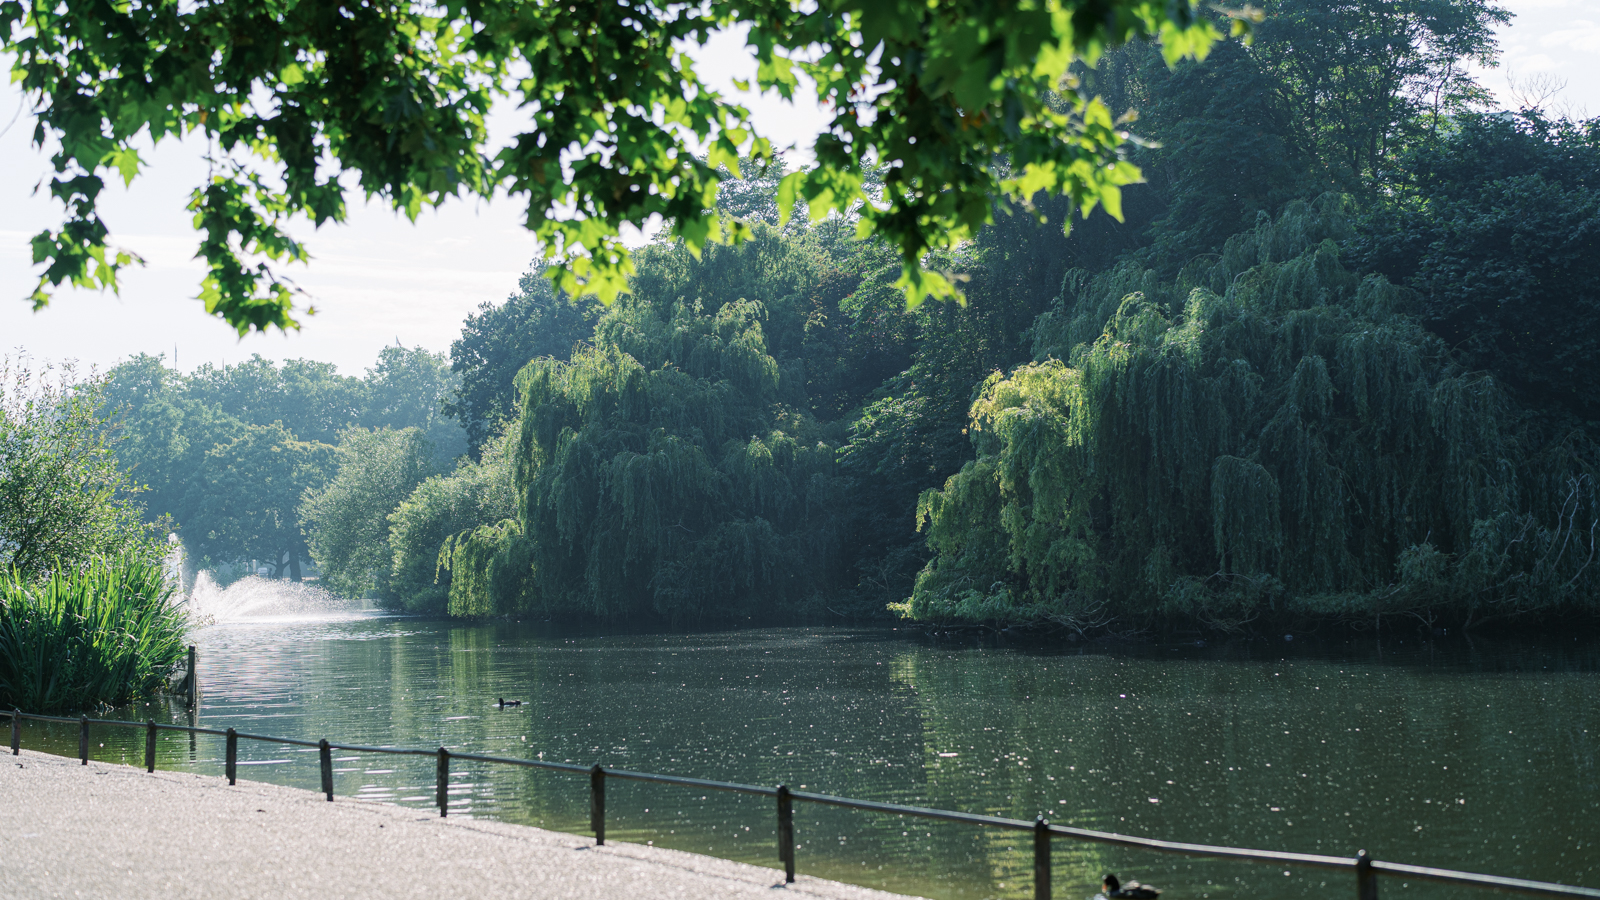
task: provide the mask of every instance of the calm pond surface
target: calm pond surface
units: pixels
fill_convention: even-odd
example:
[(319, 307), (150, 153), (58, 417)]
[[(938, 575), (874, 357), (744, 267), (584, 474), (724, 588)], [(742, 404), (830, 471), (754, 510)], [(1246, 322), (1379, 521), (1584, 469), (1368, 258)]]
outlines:
[[(576, 635), (528, 625), (472, 625), (361, 613), (233, 619), (198, 632), (204, 693), (200, 721), (209, 727), (371, 745), (431, 746), (814, 790), (854, 797), (1032, 819), (1174, 840), (1341, 855), (1365, 848), (1381, 859), (1600, 886), (1599, 655), (1589, 637), (1531, 645), (1373, 640), (1329, 646), (1246, 642), (1226, 646), (1024, 647), (882, 629), (790, 628), (683, 634)], [(1029, 897), (1030, 836), (796, 804), (797, 862), (802, 873), (935, 898)], [(608, 836), (777, 866), (772, 801), (614, 781), (608, 785)], [(1160, 885), (1166, 898), (1349, 897), (1353, 878), (1251, 865), (1180, 859), (1056, 839), (1056, 897), (1087, 898), (1107, 870)], [(587, 833), (586, 777), (454, 763), (450, 812)], [(424, 758), (340, 756), (336, 764), (339, 801), (355, 798), (432, 808), (433, 762)], [(241, 741), (241, 778), (317, 789), (316, 752)], [(222, 739), (163, 733), (158, 766), (221, 774)], [(95, 729), (94, 756), (141, 764), (143, 735), (130, 729)], [(76, 727), (32, 724), (23, 746), (75, 755)], [(1489, 894), (1384, 880), (1385, 896), (1439, 897)], [(115, 719), (174, 714), (152, 705), (107, 714)], [(500, 696), (524, 700), (521, 708), (496, 709)]]

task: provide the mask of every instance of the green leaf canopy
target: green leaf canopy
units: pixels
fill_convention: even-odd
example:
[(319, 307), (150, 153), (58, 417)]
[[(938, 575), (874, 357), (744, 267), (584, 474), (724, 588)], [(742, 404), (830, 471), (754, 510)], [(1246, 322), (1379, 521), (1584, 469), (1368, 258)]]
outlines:
[[(453, 196), (512, 194), (526, 203), (526, 224), (543, 242), (561, 288), (610, 300), (625, 290), (632, 268), (621, 230), (659, 217), (696, 252), (708, 242), (743, 238), (749, 225), (715, 206), (720, 167), (738, 175), (741, 153), (762, 166), (774, 149), (752, 130), (749, 111), (702, 82), (689, 51), (723, 29), (742, 33), (758, 64), (754, 87), (789, 98), (812, 89), (833, 118), (815, 144), (816, 167), (781, 180), (779, 209), (805, 200), (811, 215), (858, 209), (863, 233), (879, 235), (899, 251), (908, 299), (955, 294), (951, 282), (922, 266), (927, 251), (954, 246), (990, 219), (995, 195), (1027, 198), (1042, 190), (1120, 215), (1120, 186), (1138, 179), (1138, 170), (1118, 156), (1123, 136), (1104, 105), (1077, 92), (1068, 67), (1115, 44), (1141, 38), (1159, 41), (1168, 60), (1204, 55), (1219, 33), (1189, 0), (1018, 0), (944, 3), (823, 0), (812, 8), (770, 0), (691, 5), (655, 0), (449, 0), (440, 4), (322, 0), (215, 0), (211, 2), (74, 0), (46, 6), (0, 1), (0, 42), (37, 111), (36, 143), (58, 145), (49, 191), (64, 207), (63, 223), (32, 238), (34, 261), (45, 266), (32, 301), (39, 308), (63, 282), (112, 288), (133, 254), (113, 249), (96, 204), (109, 174), (131, 181), (143, 165), (136, 149), (143, 140), (198, 133), (209, 142), (211, 171), (189, 200), (208, 271), (199, 293), (208, 309), (240, 330), (295, 327), (294, 289), (275, 266), (308, 258), (288, 227), (299, 217), (319, 225), (344, 219), (349, 189), (382, 199), (410, 217)], [(526, 117), (518, 134), (497, 142), (485, 118), (498, 102)], [(876, 168), (884, 171), (881, 195), (863, 188)]]

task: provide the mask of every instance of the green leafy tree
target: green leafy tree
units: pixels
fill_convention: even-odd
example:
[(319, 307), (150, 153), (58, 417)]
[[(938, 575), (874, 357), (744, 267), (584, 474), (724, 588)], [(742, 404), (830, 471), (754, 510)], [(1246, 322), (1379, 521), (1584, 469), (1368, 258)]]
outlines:
[(393, 555), (390, 545), (390, 515), (433, 471), (434, 451), (421, 430), (415, 428), (367, 430), (354, 427), (343, 435), (337, 451), (337, 470), (327, 485), (307, 489), (297, 515), (323, 580), (335, 593), (357, 599), (373, 593), (387, 599)]
[(1407, 157), (1438, 143), (1462, 117), (1483, 108), (1491, 97), (1474, 75), (1495, 62), (1495, 31), (1508, 17), (1500, 6), (1478, 0), (1421, 0), (1411, 3), (1280, 0), (1269, 5), (1249, 44), (1221, 43), (1202, 61), (1188, 60), (1171, 66), (1153, 47), (1135, 43), (1109, 52), (1095, 67), (1076, 70), (1085, 92), (1101, 95), (1114, 114), (1136, 117), (1128, 126), (1144, 140), (1128, 157), (1139, 166), (1147, 182), (1124, 189), (1124, 222), (1096, 216), (1076, 227), (1063, 247), (1072, 267), (1097, 275), (1130, 253), (1169, 276), (1198, 255), (1219, 251), (1225, 239), (1253, 225), (1258, 214), (1275, 215), (1288, 202), (1339, 189), (1371, 202), (1407, 181)]
[(115, 439), (102, 416), (105, 379), (98, 375), (80, 379), (72, 368), (34, 370), (24, 360), (0, 359), (0, 572), (32, 580), (52, 571), (76, 568), (97, 557), (133, 556), (158, 561), (164, 553), (165, 529), (145, 524), (143, 507), (134, 497), (140, 492), (120, 466), (113, 450)]
[(102, 413), (119, 429), (114, 447), (119, 464), (128, 471), (130, 480), (145, 489), (141, 499), (153, 514), (171, 517), (180, 527), (189, 517), (189, 485), (207, 454), (214, 446), (232, 441), (241, 434), (245, 424), (214, 406), (190, 397), (187, 378), (166, 367), (162, 357), (141, 354), (118, 365), (108, 373)]
[(186, 505), (191, 512), (180, 534), (194, 556), (227, 563), (254, 558), (272, 567), (272, 577), (301, 579), (301, 561), (309, 557), (296, 511), (304, 494), (325, 484), (334, 471), (336, 449), (330, 445), (299, 440), (279, 423), (246, 426), (240, 437), (209, 449), (188, 484)]
[[(966, 429), (975, 386), (997, 369), (1005, 369), (1031, 358), (1030, 332), (1036, 317), (1052, 305), (1072, 256), (1066, 248), (1075, 240), (1017, 210), (1002, 207), (995, 220), (962, 254), (945, 257), (940, 263), (963, 272), (969, 304), (926, 306), (908, 314), (897, 308), (892, 291), (883, 291), (885, 271), (860, 289), (859, 321), (899, 319), (906, 330), (904, 370), (884, 376), (873, 397), (850, 425), (850, 438), (841, 450), (841, 467), (851, 478), (856, 520), (850, 534), (860, 576), (854, 595), (859, 613), (873, 613), (910, 595), (915, 575), (928, 557), (925, 539), (916, 532), (914, 516), (908, 515), (920, 494), (956, 473), (971, 454)], [(1037, 208), (1047, 219), (1064, 214), (1063, 204), (1046, 202)]]
[(1296, 135), (1298, 148), (1311, 152), (1328, 179), (1346, 191), (1359, 191), (1370, 184), (1395, 182), (1400, 173), (1388, 169), (1394, 158), (1436, 134), (1455, 115), (1483, 108), (1492, 97), (1474, 78), (1474, 68), (1496, 64), (1495, 29), (1508, 23), (1512, 15), (1500, 4), (1483, 0), (1281, 0), (1268, 4), (1251, 52), (1268, 76), (1262, 85), (1271, 88)]
[(577, 342), (589, 340), (602, 309), (596, 302), (569, 299), (544, 276), (544, 265), (538, 265), (522, 276), (518, 292), (499, 305), (484, 303), (464, 321), (460, 336), (450, 346), (451, 369), (460, 382), (441, 408), (464, 427), (469, 447), (474, 454), (516, 414), (515, 374), (536, 356), (566, 360)]
[(610, 618), (641, 615), (679, 621), (781, 615), (825, 594), (841, 571), (843, 497), (833, 447), (817, 438), (809, 418), (774, 414), (782, 382), (778, 364), (766, 351), (760, 304), (747, 300), (721, 303), (714, 315), (682, 302), (660, 307), (631, 300), (616, 305), (597, 326), (595, 346), (576, 352), (570, 362), (536, 359), (517, 378), (524, 405), (513, 468), (519, 507), (516, 518), (458, 535), (445, 548), (451, 572), (450, 611), (458, 616), (525, 612)]
[[(350, 427), (416, 428), (433, 449), (428, 471), (446, 469), (465, 449), (464, 435), (457, 424), (441, 415), (442, 402), (455, 386), (444, 357), (417, 348), (386, 347), (364, 379), (341, 377), (331, 365), (296, 359), (280, 365), (257, 356), (235, 366), (203, 367), (189, 377), (167, 368), (161, 358), (141, 354), (111, 371), (102, 400), (103, 415), (118, 423), (117, 459), (137, 485), (148, 488), (143, 497), (154, 512), (171, 516), (180, 526), (203, 522), (205, 534), (233, 535), (226, 541), (197, 538), (193, 529), (183, 529), (192, 554), (219, 564), (254, 558), (274, 559), (270, 549), (240, 535), (264, 532), (256, 525), (223, 523), (216, 490), (200, 481), (220, 468), (207, 454), (244, 436), (252, 428), (281, 428), (299, 448), (302, 431), (317, 439), (304, 444), (320, 446)], [(231, 478), (254, 478), (249, 467), (222, 466)], [(259, 477), (278, 478), (282, 473), (270, 466)]]
[(341, 432), (352, 424), (360, 422), (367, 407), (367, 386), (361, 379), (339, 374), (334, 364), (309, 360), (288, 360), (280, 366), (256, 354), (244, 362), (220, 367), (204, 364), (184, 380), (186, 398), (215, 409), (246, 424), (260, 426), (279, 422), (298, 439), (329, 444), (336, 443)]
[(1550, 445), (1523, 430), (1518, 409), (1495, 379), (1461, 369), (1446, 346), (1407, 311), (1412, 296), (1379, 277), (1360, 277), (1341, 265), (1337, 243), (1352, 236), (1345, 201), (1330, 195), (1229, 240), (1219, 256), (1194, 261), (1175, 282), (1131, 263), (1091, 280), (1070, 280), (1059, 309), (1041, 318), (1034, 332), (1041, 361), (988, 379), (972, 411), (973, 460), (917, 507), (936, 557), (920, 575), (905, 612), (921, 618), (987, 621), (1053, 621), (1082, 628), (1116, 619), (1139, 624), (1159, 615), (1192, 617), (1216, 627), (1237, 628), (1258, 617), (1411, 615), (1458, 622), (1593, 609), (1600, 499), (1595, 477), (1600, 448), (1580, 438)]
[(1570, 420), (1600, 420), (1600, 119), (1581, 122), (1547, 119), (1535, 111), (1461, 118), (1458, 129), (1407, 160), (1408, 189), (1372, 209), (1362, 233), (1350, 242), (1360, 262), (1418, 291), (1418, 311), (1427, 326), (1463, 355), (1465, 364), (1492, 372), (1525, 402)]
[(740, 167), (740, 174), (736, 175), (724, 167), (719, 173), (723, 180), (719, 183), (716, 199), (717, 209), (750, 224), (759, 222), (771, 225), (790, 224), (803, 227), (808, 217), (806, 209), (790, 209), (788, 217), (781, 213), (778, 206), (778, 194), (782, 187), (782, 180), (788, 174), (783, 152), (775, 152), (768, 160), (745, 160)]
[(520, 434), (520, 425), (513, 422), (510, 428), (486, 444), (479, 460), (463, 459), (452, 473), (426, 478), (389, 516), (389, 547), (393, 557), (388, 596), (403, 609), (413, 613), (445, 614), (451, 585), (451, 569), (440, 564), (440, 552), (448, 540), (458, 534), (492, 526), (512, 518), (516, 512), (516, 491), (512, 476), (511, 435)]
[[(953, 293), (948, 279), (921, 266), (926, 252), (956, 247), (990, 220), (994, 196), (1066, 195), (1085, 212), (1097, 203), (1120, 215), (1120, 189), (1139, 175), (1118, 153), (1124, 137), (1103, 105), (1062, 80), (1073, 63), (1131, 39), (1158, 39), (1168, 60), (1204, 55), (1220, 34), (1190, 2), (874, 4), (828, 0), (812, 7), (762, 0), (690, 6), (643, 2), (502, 0), (494, 3), (429, 7), (387, 3), (357, 7), (315, 0), (269, 8), (245, 3), (38, 6), (7, 0), (0, 4), (0, 41), (37, 113), (36, 139), (58, 145), (48, 191), (65, 207), (64, 223), (33, 238), (34, 259), (45, 266), (33, 301), (40, 306), (63, 281), (111, 286), (132, 255), (112, 249), (97, 204), (107, 176), (137, 177), (140, 141), (198, 133), (216, 147), (208, 177), (190, 196), (207, 272), (200, 292), (208, 310), (239, 328), (294, 327), (293, 290), (274, 266), (308, 256), (286, 229), (295, 216), (320, 224), (344, 219), (348, 187), (413, 216), (451, 196), (510, 193), (526, 200), (528, 225), (546, 247), (564, 291), (610, 299), (625, 289), (631, 265), (621, 230), (659, 215), (691, 249), (748, 235), (748, 225), (714, 208), (721, 167), (773, 156), (769, 143), (751, 131), (748, 111), (701, 82), (684, 47), (739, 26), (758, 63), (754, 87), (792, 98), (807, 78), (833, 119), (815, 144), (816, 167), (784, 177), (778, 207), (803, 199), (812, 212), (858, 210), (862, 229), (896, 249), (904, 269), (899, 284), (911, 300)], [(492, 142), (484, 118), (497, 101), (527, 112), (530, 122), (501, 146)], [(868, 196), (869, 173), (882, 167), (882, 192)]]
[[(1225, 43), (1202, 63), (1185, 62), (1169, 69), (1159, 59), (1135, 46), (1119, 51), (1136, 68), (1142, 94), (1137, 127), (1155, 143), (1135, 154), (1150, 181), (1129, 202), (1154, 215), (1130, 216), (1130, 221), (1144, 220), (1151, 249), (1146, 255), (1158, 270), (1171, 274), (1195, 256), (1218, 251), (1227, 238), (1253, 226), (1259, 214), (1274, 215), (1291, 200), (1314, 196), (1334, 186), (1318, 163), (1316, 144), (1294, 126), (1295, 109), (1277, 93), (1282, 82), (1263, 62), (1279, 52), (1272, 44), (1282, 33), (1264, 28), (1250, 48)], [(1120, 254), (1112, 253), (1093, 260), (1080, 253), (1073, 265), (1099, 273), (1114, 264)], [(1095, 223), (1097, 231), (1116, 230), (1104, 222)]]
[(458, 386), (446, 355), (432, 353), (420, 347), (410, 349), (394, 346), (381, 349), (376, 365), (366, 373), (365, 409), (359, 421), (366, 428), (418, 429), (433, 449), (433, 466), (435, 470), (447, 470), (456, 458), (467, 451), (466, 434), (459, 424), (447, 417), (443, 408)]

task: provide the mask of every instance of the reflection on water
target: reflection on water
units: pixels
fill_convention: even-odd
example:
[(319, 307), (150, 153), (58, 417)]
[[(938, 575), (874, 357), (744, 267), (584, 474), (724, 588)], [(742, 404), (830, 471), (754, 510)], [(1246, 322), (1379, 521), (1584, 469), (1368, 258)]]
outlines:
[[(765, 784), (1028, 819), (1040, 813), (1065, 824), (1180, 840), (1345, 855), (1365, 847), (1379, 858), (1591, 885), (1600, 884), (1597, 656), (1586, 642), (1543, 647), (1250, 645), (1053, 651), (971, 643), (930, 643), (890, 630), (782, 629), (663, 635), (577, 635), (506, 624), (469, 625), (327, 610), (272, 622), (237, 613), (200, 632), (204, 724), (266, 734), (523, 756)], [(1030, 897), (1029, 836), (800, 805), (796, 808), (799, 868), (804, 873), (939, 898)], [(607, 787), (610, 835), (776, 866), (771, 801), (614, 782)], [(1056, 897), (1087, 898), (1106, 871), (1160, 885), (1166, 898), (1351, 895), (1349, 878), (1174, 858), (1057, 840)], [(585, 832), (587, 779), (457, 763), (452, 771), (451, 812)], [(350, 755), (336, 758), (339, 795), (424, 807), (434, 802), (431, 760)], [(316, 752), (241, 742), (241, 777), (316, 788)], [(159, 765), (220, 774), (222, 740), (170, 736)], [(139, 762), (142, 734), (96, 733), (97, 755)], [(24, 741), (75, 753), (75, 729), (39, 726)], [(1384, 881), (1383, 894), (1443, 898), (1471, 893)], [(497, 709), (496, 697), (524, 700), (521, 708)], [(157, 708), (117, 712), (143, 718)]]

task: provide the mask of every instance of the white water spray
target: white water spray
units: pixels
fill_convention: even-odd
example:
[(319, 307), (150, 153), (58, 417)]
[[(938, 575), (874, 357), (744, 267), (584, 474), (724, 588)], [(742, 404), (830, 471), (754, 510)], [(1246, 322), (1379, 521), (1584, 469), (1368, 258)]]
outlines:
[(218, 584), (213, 573), (208, 570), (190, 571), (186, 550), (177, 534), (168, 534), (169, 550), (166, 559), (167, 575), (187, 604), (191, 620), (196, 626), (255, 620), (313, 620), (347, 618), (371, 609), (371, 603), (343, 599), (316, 585), (249, 576), (224, 586)]
[(363, 602), (343, 599), (318, 586), (253, 576), (244, 578), (225, 587), (218, 585), (209, 570), (196, 573), (188, 598), (191, 615), (202, 621), (220, 624), (263, 619), (319, 619), (344, 618), (359, 614), (367, 607)]

